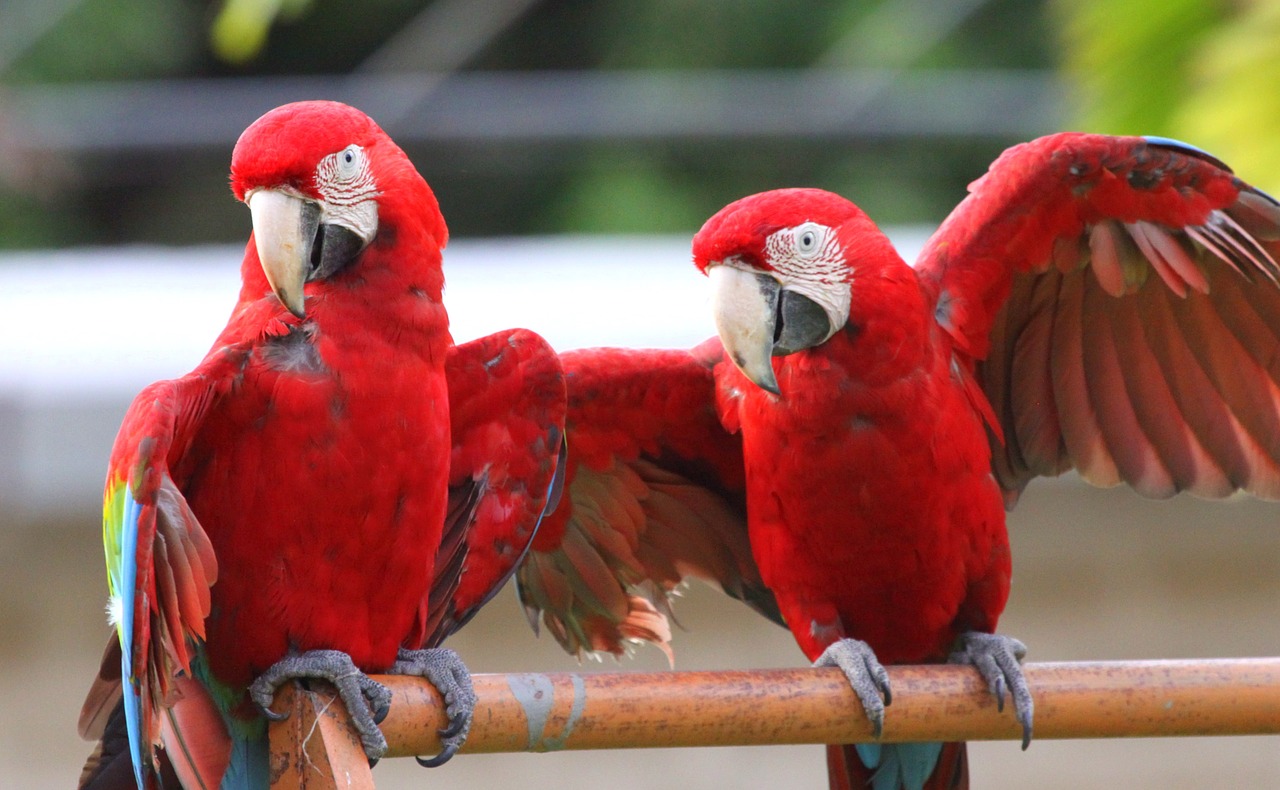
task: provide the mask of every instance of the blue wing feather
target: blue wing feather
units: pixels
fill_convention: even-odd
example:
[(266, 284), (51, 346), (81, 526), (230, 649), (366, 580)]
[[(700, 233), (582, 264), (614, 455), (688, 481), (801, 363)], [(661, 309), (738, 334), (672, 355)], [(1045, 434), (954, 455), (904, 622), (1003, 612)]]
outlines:
[(128, 491), (124, 492), (123, 537), (122, 553), (119, 559), (121, 568), (122, 584), (119, 589), (121, 614), (122, 666), (124, 705), (130, 751), (136, 780), (139, 788), (143, 788), (142, 761), (142, 737), (140, 729), (140, 709), (141, 701), (137, 686), (144, 680), (136, 677), (132, 665), (134, 658), (134, 647), (133, 640), (135, 613), (137, 570), (136, 557), (139, 520), (141, 515), (141, 506)]
[(1149, 135), (1142, 138), (1151, 145), (1176, 151), (1202, 159), (1229, 173), (1235, 172), (1229, 166), (1215, 156), (1196, 146), (1173, 138)]
[(140, 522), (143, 507), (132, 495), (130, 487), (124, 480), (115, 479), (109, 484), (104, 509), (103, 527), (109, 590), (111, 595), (110, 614), (115, 625), (121, 648), (121, 667), (123, 708), (135, 778), (139, 787), (144, 787), (142, 768), (143, 737), (141, 731), (141, 698), (138, 685), (144, 680), (136, 676), (134, 655), (137, 593), (137, 552)]

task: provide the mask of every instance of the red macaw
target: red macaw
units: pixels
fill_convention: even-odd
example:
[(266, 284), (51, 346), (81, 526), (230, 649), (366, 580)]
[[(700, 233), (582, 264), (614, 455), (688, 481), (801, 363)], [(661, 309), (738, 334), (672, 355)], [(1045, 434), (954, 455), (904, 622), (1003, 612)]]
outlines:
[[(809, 659), (844, 670), (878, 732), (891, 694), (883, 664), (953, 661), (976, 666), (1001, 705), (1008, 688), (1027, 743), (1032, 732), (1032, 700), (1019, 667), (1025, 647), (994, 632), (1008, 595), (1011, 569), (1004, 514), (1032, 478), (1074, 469), (1097, 486), (1128, 483), (1144, 496), (1167, 497), (1181, 491), (1219, 498), (1240, 490), (1275, 500), (1280, 490), (1280, 205), (1201, 150), (1165, 139), (1058, 133), (1010, 149), (996, 161), (908, 267), (864, 212), (842, 197), (816, 189), (783, 189), (742, 198), (713, 216), (693, 239), (694, 262), (711, 279), (718, 338), (690, 352), (593, 350), (563, 357), (570, 382), (568, 494), (518, 574), (526, 606), (571, 650), (622, 650), (626, 639), (646, 638), (666, 646), (665, 593), (687, 575), (709, 576), (769, 614), (771, 601)], [(828, 761), (833, 788), (948, 788), (968, 786), (964, 744), (829, 746)], [(744, 535), (756, 566), (741, 564)], [(717, 551), (739, 562), (706, 562)]]
[(466, 669), (453, 651), (436, 647), (502, 585), (526, 550), (551, 490), (563, 427), (565, 389), (558, 357), (538, 336), (521, 329), (454, 346), (442, 303), (441, 255), (448, 233), (433, 193), (401, 149), (364, 113), (334, 102), (302, 102), (270, 111), (243, 132), (232, 157), (232, 190), (250, 209), (254, 228), (242, 265), (243, 286), (227, 326), (193, 373), (145, 388), (128, 411), (111, 455), (103, 514), (112, 619), (117, 631), (81, 718), (82, 733), (103, 739), (86, 766), (80, 787), (157, 786), (266, 788), (265, 716), (276, 687), (290, 678), (319, 677), (335, 683), (373, 761), (387, 748), (375, 722), (389, 705), (389, 693), (364, 672), (421, 673), (445, 695), (450, 719), (436, 763), (449, 758), (467, 736), (474, 696)]

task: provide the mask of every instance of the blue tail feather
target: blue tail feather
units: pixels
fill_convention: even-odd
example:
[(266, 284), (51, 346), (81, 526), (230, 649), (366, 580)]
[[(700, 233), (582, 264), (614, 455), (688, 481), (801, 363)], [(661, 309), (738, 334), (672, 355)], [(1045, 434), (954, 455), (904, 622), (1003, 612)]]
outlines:
[(269, 785), (269, 751), (267, 737), (263, 735), (252, 737), (233, 736), (231, 758), (226, 772), (218, 790), (266, 790)]
[(923, 743), (877, 744), (856, 744), (855, 748), (859, 758), (866, 767), (875, 771), (871, 784), (871, 790), (921, 790), (934, 771), (943, 747), (941, 742)]

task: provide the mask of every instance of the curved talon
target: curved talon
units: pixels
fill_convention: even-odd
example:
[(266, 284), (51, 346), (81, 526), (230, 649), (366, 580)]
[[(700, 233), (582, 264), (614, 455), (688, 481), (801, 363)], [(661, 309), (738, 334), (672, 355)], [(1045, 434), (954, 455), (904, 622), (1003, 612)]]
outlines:
[(458, 735), (463, 729), (466, 724), (466, 720), (463, 717), (460, 716), (451, 718), (449, 724), (437, 731), (442, 740)]
[(968, 632), (960, 636), (957, 650), (950, 655), (949, 663), (960, 664), (969, 664), (975, 667), (986, 682), (989, 690), (995, 696), (998, 711), (1003, 712), (1006, 687), (1013, 703), (1015, 717), (1023, 729), (1022, 750), (1027, 749), (1032, 739), (1034, 710), (1033, 700), (1021, 668), (1021, 662), (1026, 654), (1026, 646), (1018, 640), (1000, 635), (977, 632)]
[(887, 671), (876, 657), (873, 650), (864, 642), (852, 639), (842, 639), (827, 647), (814, 663), (815, 667), (836, 666), (843, 672), (862, 704), (866, 715), (872, 726), (873, 736), (878, 739), (882, 735), (885, 709), (893, 700)]
[(430, 768), (438, 767), (442, 765), (450, 759), (457, 753), (458, 747), (451, 744), (445, 747), (437, 756), (430, 758), (426, 758), (415, 756), (415, 759), (420, 766)]
[(289, 716), (288, 712), (282, 713), (278, 713), (270, 709), (272, 708), (259, 706), (260, 710), (267, 719), (273, 722), (278, 722), (286, 720)]
[(416, 758), (421, 766), (434, 767), (444, 764), (456, 754), (465, 741), (470, 729), (476, 698), (469, 673), (455, 652), (444, 648), (437, 648), (421, 650), (407, 650), (402, 648), (390, 673), (419, 676), (424, 678), (434, 686), (443, 698), (448, 722), (438, 733), (442, 744), (442, 751), (433, 758)]
[(392, 695), (389, 689), (360, 672), (357, 677), (361, 692), (367, 703), (374, 724), (380, 724), (389, 713)]
[(284, 681), (276, 681), (274, 677), (264, 674), (253, 681), (247, 691), (254, 704), (258, 707), (264, 717), (273, 722), (278, 722), (287, 719), (289, 715), (288, 711), (277, 713), (271, 707), (274, 701), (275, 694), (279, 687)]

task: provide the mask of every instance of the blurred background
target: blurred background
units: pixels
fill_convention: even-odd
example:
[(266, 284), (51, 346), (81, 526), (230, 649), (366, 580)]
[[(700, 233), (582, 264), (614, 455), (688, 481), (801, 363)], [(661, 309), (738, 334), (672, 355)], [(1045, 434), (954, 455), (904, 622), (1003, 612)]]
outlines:
[[(4, 787), (70, 788), (89, 747), (74, 734), (79, 707), (106, 640), (98, 497), (109, 444), (130, 397), (151, 380), (183, 374), (201, 357), (232, 304), (249, 214), (228, 195), (226, 169), (238, 132), (266, 110), (290, 100), (331, 97), (362, 107), (403, 145), (437, 193), (455, 239), (446, 253), (449, 307), (459, 341), (510, 325), (532, 326), (562, 349), (593, 344), (686, 346), (712, 333), (701, 280), (688, 264), (688, 239), (706, 217), (737, 196), (781, 185), (823, 186), (852, 198), (892, 232), (907, 258), (1005, 146), (1060, 129), (1178, 136), (1213, 152), (1262, 189), (1280, 190), (1280, 3), (1197, 0), (766, 2), (571, 0), (6, 0), (0, 4), (0, 774)], [(1095, 491), (1068, 478), (1034, 483), (1010, 519), (1016, 578), (1002, 629), (1029, 642), (1033, 661), (1270, 655), (1280, 643), (1274, 605), (1280, 584), (1280, 505), (1249, 500), (1144, 502), (1125, 490)], [(380, 787), (557, 787), (579, 781), (619, 788), (824, 787), (820, 746), (462, 757), (430, 774), (405, 761), (387, 761), (374, 772)], [(1025, 755), (1012, 742), (971, 746), (974, 787), (1280, 787), (1280, 738), (1036, 742)], [(707, 590), (693, 587), (678, 608), (677, 669), (801, 665), (790, 636)], [(548, 639), (534, 639), (508, 590), (452, 642), (475, 671), (562, 670), (579, 666)], [(663, 670), (666, 661), (651, 649), (628, 661), (586, 664), (585, 670)]]

